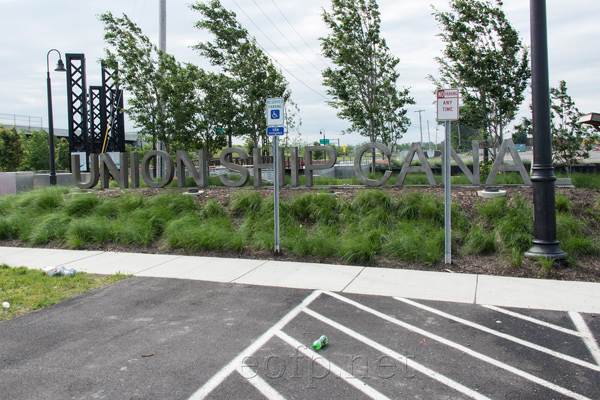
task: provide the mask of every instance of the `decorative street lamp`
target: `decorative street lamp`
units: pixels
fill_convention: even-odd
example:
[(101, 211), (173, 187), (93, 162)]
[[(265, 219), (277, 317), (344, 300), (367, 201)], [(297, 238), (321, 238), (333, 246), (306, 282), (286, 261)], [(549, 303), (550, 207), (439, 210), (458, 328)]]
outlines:
[(546, 0), (530, 0), (531, 14), (531, 50), (532, 78), (533, 142), (534, 152), (531, 179), (533, 188), (534, 218), (534, 238), (532, 242), (532, 246), (524, 255), (529, 258), (542, 258), (554, 260), (565, 260), (568, 256), (559, 246), (556, 229), (555, 188), (556, 178), (553, 171), (551, 144), (548, 53), (546, 10)]
[(56, 185), (57, 183), (56, 175), (55, 156), (54, 137), (53, 116), (52, 105), (51, 82), (49, 66), (49, 57), (50, 53), (54, 51), (58, 53), (59, 59), (55, 71), (66, 72), (66, 69), (62, 60), (61, 55), (59, 51), (55, 49), (51, 49), (47, 54), (47, 85), (48, 107), (49, 139), (49, 145), (50, 153), (49, 151), (50, 163), (50, 174), (49, 178), (50, 182), (50, 185)]
[(584, 115), (579, 119), (578, 123), (581, 124), (585, 124), (593, 126), (593, 127), (599, 131), (600, 131), (600, 113), (590, 113), (585, 115)]

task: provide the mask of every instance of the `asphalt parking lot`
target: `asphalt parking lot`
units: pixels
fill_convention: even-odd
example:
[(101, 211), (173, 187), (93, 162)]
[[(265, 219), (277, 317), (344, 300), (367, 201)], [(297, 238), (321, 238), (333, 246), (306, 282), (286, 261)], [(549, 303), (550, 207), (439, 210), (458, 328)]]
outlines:
[[(17, 319), (0, 322), (0, 399), (8, 399), (280, 399), (554, 399), (600, 399), (600, 316), (583, 313), (501, 308), (478, 305), (316, 291), (171, 279), (134, 277)], [(328, 336), (329, 344), (317, 352), (311, 348), (312, 342), (323, 334)]]

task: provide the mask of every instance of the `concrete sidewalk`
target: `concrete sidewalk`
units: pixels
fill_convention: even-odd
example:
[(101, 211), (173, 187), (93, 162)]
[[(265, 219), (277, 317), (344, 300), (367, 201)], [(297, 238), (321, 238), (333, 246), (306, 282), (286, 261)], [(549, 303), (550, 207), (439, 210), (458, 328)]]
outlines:
[(38, 268), (63, 265), (81, 271), (98, 274), (112, 274), (118, 272), (144, 277), (160, 277), (228, 283), (306, 289), (318, 289), (337, 292), (388, 296), (509, 307), (592, 313), (600, 313), (600, 283), (559, 281), (420, 271), (309, 263), (184, 256), (152, 254), (120, 253), (97, 251), (59, 250), (52, 249), (0, 247), (0, 264)]

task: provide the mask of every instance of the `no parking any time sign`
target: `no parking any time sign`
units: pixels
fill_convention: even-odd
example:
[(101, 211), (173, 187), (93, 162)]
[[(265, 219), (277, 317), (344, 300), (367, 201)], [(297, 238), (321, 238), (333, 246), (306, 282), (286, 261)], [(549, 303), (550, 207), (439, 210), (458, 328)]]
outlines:
[(459, 119), (459, 93), (458, 89), (441, 89), (437, 91), (437, 121), (453, 121)]

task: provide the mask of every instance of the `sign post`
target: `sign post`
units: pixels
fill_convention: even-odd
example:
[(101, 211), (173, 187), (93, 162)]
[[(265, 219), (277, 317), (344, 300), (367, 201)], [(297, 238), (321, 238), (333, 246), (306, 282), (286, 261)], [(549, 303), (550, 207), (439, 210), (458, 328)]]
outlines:
[(278, 141), (278, 137), (284, 135), (284, 102), (283, 98), (268, 98), (266, 101), (267, 123), (267, 136), (273, 136), (273, 150), (274, 154), (273, 158), (274, 176), (274, 252), (279, 255), (280, 251), (280, 228), (279, 215), (280, 211), (279, 206), (279, 162), (283, 162), (279, 158)]
[(445, 208), (444, 212), (445, 218), (445, 264), (451, 264), (451, 121), (459, 119), (459, 94), (458, 89), (442, 89), (437, 91), (437, 121), (445, 121), (444, 161), (443, 168), (443, 174), (445, 201)]

